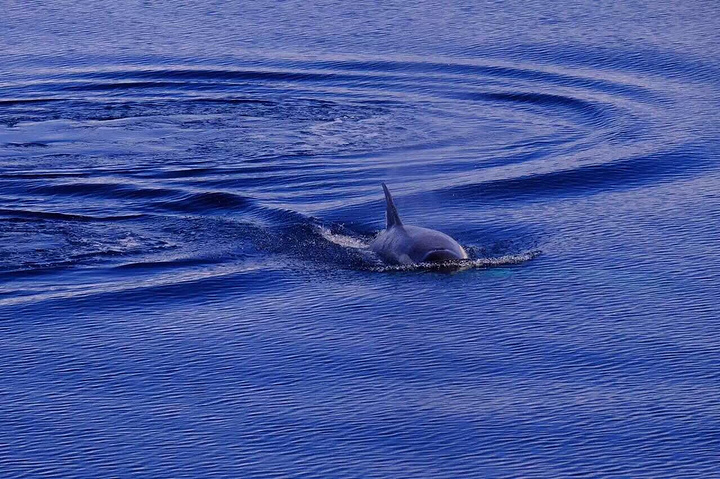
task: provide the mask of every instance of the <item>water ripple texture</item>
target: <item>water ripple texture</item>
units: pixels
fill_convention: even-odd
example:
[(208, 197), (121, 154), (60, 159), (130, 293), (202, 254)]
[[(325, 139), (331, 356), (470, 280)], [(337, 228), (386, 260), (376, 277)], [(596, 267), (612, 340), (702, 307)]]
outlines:
[[(720, 17), (712, 3), (594, 5), (586, 1), (486, 3), (214, 2), (100, 2), (92, 7), (70, 0), (49, 4), (7, 3), (0, 24), (0, 406), (0, 467), (3, 477), (631, 477), (720, 477), (720, 315), (718, 310), (720, 190)], [(470, 259), (450, 264), (387, 266), (367, 247), (385, 223), (381, 181), (389, 184), (404, 222), (447, 232), (468, 251)]]

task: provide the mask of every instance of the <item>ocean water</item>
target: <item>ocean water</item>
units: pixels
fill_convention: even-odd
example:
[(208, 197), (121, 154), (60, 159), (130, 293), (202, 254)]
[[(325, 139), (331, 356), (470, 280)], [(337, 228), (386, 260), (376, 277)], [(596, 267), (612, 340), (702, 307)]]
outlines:
[[(720, 234), (720, 12), (716, 2), (433, 2), (259, 2), (3, 2), (0, 31), (0, 477), (287, 478), (720, 477)], [(381, 182), (388, 183), (405, 223), (446, 231), (467, 248), (474, 261), (459, 271), (385, 267), (366, 247), (385, 222)]]

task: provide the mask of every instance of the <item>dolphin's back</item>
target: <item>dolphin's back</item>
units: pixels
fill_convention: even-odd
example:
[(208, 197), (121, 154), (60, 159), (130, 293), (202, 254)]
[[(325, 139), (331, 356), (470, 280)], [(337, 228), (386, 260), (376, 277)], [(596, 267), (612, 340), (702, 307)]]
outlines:
[(399, 264), (407, 264), (427, 262), (442, 262), (468, 258), (467, 254), (457, 242), (449, 236), (438, 231), (420, 227), (403, 225), (398, 214), (391, 195), (384, 182), (382, 186), (385, 194), (386, 204), (386, 215), (387, 227), (375, 238), (370, 248), (387, 262)]
[(467, 254), (457, 242), (449, 236), (436, 230), (412, 226), (395, 226), (381, 232), (371, 245), (372, 250), (388, 262), (398, 264), (406, 264), (430, 262), (441, 262), (467, 258)]
[(439, 231), (420, 227), (410, 226), (403, 227), (408, 237), (408, 241), (410, 245), (407, 253), (411, 260), (415, 262), (431, 262), (444, 261), (452, 259), (466, 259), (467, 255), (463, 248), (451, 237)]

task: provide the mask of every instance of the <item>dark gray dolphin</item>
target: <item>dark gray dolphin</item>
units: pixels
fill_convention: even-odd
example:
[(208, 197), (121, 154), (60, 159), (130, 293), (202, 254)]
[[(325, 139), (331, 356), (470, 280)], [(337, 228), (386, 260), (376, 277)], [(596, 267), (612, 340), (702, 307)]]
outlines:
[(436, 262), (444, 262), (454, 260), (467, 259), (468, 256), (462, 246), (449, 236), (441, 232), (425, 228), (405, 225), (401, 221), (391, 195), (384, 182), (382, 186), (385, 194), (386, 204), (386, 229), (380, 232), (371, 244), (371, 249), (385, 261), (389, 263), (406, 265), (415, 263)]

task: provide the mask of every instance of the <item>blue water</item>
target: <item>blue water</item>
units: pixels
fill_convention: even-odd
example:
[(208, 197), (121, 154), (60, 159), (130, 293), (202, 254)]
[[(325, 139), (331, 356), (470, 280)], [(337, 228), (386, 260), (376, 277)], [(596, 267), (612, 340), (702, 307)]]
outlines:
[[(250, 477), (391, 478), (720, 477), (720, 237), (720, 14), (716, 2), (498, 2), (420, 2), (46, 2), (3, 2), (0, 34), (0, 477)], [(385, 223), (381, 181), (388, 182), (405, 223), (439, 229), (458, 239), (474, 258), (460, 271), (386, 267), (366, 249)]]

